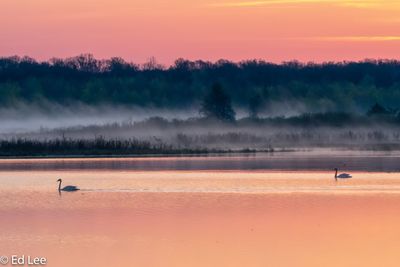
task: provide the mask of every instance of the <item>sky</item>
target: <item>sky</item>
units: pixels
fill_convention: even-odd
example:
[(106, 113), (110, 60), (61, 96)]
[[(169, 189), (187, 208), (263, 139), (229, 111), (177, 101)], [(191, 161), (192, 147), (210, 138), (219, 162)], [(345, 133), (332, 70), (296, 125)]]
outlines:
[(178, 58), (210, 60), (214, 61), (222, 58), (237, 61), (248, 59), (262, 59), (274, 62), (279, 62), (292, 60), (321, 62), (326, 61), (359, 60), (368, 58), (383, 59), (400, 59), (400, 0), (394, 0), (244, 0), (0, 0), (0, 56), (25, 55), (41, 60), (46, 60), (53, 57), (69, 57), (84, 53), (92, 53), (96, 58), (122, 57), (127, 60), (142, 63), (154, 56), (160, 63), (170, 65)]

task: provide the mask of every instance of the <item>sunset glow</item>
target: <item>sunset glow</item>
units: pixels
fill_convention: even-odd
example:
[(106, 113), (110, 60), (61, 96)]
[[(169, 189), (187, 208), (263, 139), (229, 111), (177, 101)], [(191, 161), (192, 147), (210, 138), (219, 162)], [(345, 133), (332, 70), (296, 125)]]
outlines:
[(400, 6), (399, 1), (385, 0), (381, 1), (371, 0), (262, 0), (258, 1), (212, 0), (187, 1), (181, 0), (156, 0), (152, 1), (136, 0), (131, 1), (123, 0), (84, 0), (57, 1), (43, 0), (29, 1), (13, 0), (2, 0), (0, 4), (0, 56), (25, 55), (44, 60), (53, 57), (68, 57), (83, 53), (93, 53), (96, 57), (103, 58), (118, 56), (140, 63), (153, 56), (165, 64), (170, 64), (177, 58), (212, 60), (223, 58), (239, 61), (244, 59), (257, 58), (278, 62), (295, 59), (303, 61), (324, 61), (359, 60), (367, 58), (400, 58), (400, 21), (398, 17)]

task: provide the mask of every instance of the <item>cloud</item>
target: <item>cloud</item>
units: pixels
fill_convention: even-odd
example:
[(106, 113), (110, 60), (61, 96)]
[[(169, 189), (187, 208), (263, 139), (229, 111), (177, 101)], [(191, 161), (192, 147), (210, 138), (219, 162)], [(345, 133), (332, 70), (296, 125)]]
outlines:
[(317, 37), (309, 38), (314, 40), (329, 41), (337, 41), (364, 42), (374, 42), (395, 41), (400, 41), (400, 35), (394, 35), (390, 36), (335, 36)]
[[(390, 4), (386, 2), (374, 0), (328, 0), (324, 1), (318, 0), (265, 0), (261, 1), (248, 1), (226, 2), (212, 3), (208, 6), (217, 7), (249, 7), (268, 6), (277, 5), (310, 4), (327, 4), (347, 7), (362, 8), (369, 8), (376, 7)], [(392, 3), (395, 4), (395, 2)]]

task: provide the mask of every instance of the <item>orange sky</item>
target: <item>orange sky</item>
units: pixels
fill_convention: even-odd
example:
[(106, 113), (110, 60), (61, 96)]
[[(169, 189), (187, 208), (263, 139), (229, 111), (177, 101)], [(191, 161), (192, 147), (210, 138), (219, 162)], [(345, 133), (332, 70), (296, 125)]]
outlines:
[(84, 53), (92, 53), (99, 58), (118, 56), (140, 63), (154, 55), (161, 63), (169, 64), (179, 57), (212, 60), (223, 58), (237, 61), (252, 58), (260, 58), (276, 62), (294, 59), (303, 61), (350, 60), (369, 58), (400, 58), (400, 1), (395, 0), (210, 0), (16, 0), (0, 0), (0, 56), (19, 55), (27, 55), (40, 59), (47, 59), (53, 57), (66, 57)]

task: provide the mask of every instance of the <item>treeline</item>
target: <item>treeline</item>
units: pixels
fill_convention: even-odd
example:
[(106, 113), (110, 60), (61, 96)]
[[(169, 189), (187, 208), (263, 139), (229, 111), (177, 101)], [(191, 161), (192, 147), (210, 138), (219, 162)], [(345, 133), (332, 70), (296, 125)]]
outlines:
[(0, 106), (11, 106), (21, 102), (26, 103), (38, 103), (48, 101), (63, 105), (79, 102), (91, 105), (111, 104), (180, 109), (199, 106), (214, 84), (218, 83), (230, 98), (235, 107), (247, 109), (250, 114), (255, 112), (252, 107), (257, 106), (260, 110), (268, 108), (270, 103), (291, 102), (301, 103), (307, 110), (341, 111), (346, 112), (365, 111), (377, 102), (391, 108), (398, 108), (400, 101), (400, 62), (394, 60), (330, 63), (323, 64), (291, 62), (275, 64), (259, 60), (250, 60), (237, 63), (221, 60), (214, 63), (203, 61), (190, 61), (179, 58), (171, 67), (165, 67), (159, 64), (153, 59), (142, 65), (127, 62), (120, 58), (113, 58), (106, 60), (97, 60), (91, 55), (81, 55), (76, 57), (64, 59), (54, 59), (44, 62), (39, 62), (27, 57), (16, 57), (0, 58)]

